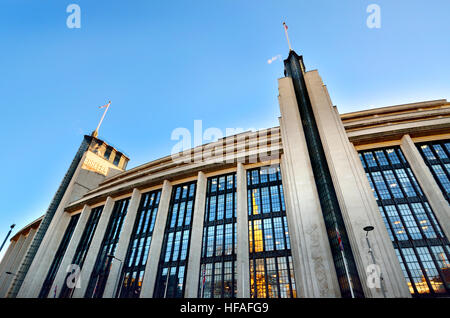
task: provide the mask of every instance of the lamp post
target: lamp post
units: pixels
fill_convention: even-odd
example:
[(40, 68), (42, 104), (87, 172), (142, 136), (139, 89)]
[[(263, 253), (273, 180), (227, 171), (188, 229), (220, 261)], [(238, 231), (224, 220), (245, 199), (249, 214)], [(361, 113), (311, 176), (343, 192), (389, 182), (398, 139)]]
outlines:
[[(119, 268), (118, 275), (116, 279), (114, 290), (113, 297), (115, 297), (118, 283), (119, 278), (120, 280), (122, 265), (123, 265), (123, 261), (113, 255), (109, 255), (111, 254), (107, 255), (108, 258), (114, 259), (120, 262)], [(121, 286), (118, 292), (118, 298), (120, 298), (120, 294), (122, 285), (121, 283)]]
[[(374, 226), (369, 226), (371, 225), (364, 227), (363, 230), (366, 231), (366, 240), (369, 250), (370, 251), (368, 251), (371, 256), (373, 264), (376, 265), (376, 261), (372, 250), (368, 236), (368, 233), (374, 230)], [(381, 268), (379, 273), (381, 289), (383, 294), (384, 298), (386, 298), (385, 289), (384, 291), (383, 283), (383, 279), (381, 271)]]
[(0, 251), (1, 251), (7, 240), (12, 231), (12, 230), (15, 226), (15, 224), (12, 224), (10, 227), (10, 229), (5, 238), (1, 246), (0, 247)]

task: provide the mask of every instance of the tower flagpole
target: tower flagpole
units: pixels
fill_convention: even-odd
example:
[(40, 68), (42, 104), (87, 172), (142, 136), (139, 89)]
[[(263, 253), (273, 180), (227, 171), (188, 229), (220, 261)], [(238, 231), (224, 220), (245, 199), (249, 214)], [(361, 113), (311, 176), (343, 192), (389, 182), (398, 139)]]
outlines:
[(344, 253), (344, 248), (342, 240), (337, 224), (335, 226), (336, 234), (338, 241), (339, 247), (343, 261), (347, 280), (348, 282), (349, 288), (351, 295), (352, 298), (356, 298), (355, 297), (353, 289), (351, 277), (350, 275), (348, 266), (345, 254)]
[(289, 51), (292, 51), (288, 34), (288, 28), (285, 22), (283, 22), (283, 26), (285, 31), (286, 38), (288, 43), (289, 49)]
[(106, 108), (103, 114), (97, 127), (93, 133), (92, 134), (93, 137), (97, 137), (98, 135), (98, 131), (106, 114), (106, 113), (108, 110), (111, 103), (111, 101), (109, 101), (108, 104), (101, 106), (98, 108), (103, 108), (107, 107)]

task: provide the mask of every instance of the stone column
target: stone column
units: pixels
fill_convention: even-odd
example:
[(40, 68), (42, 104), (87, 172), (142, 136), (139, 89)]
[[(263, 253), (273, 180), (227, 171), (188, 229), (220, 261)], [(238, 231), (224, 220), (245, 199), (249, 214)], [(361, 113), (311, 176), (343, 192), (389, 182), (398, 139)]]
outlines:
[(105, 288), (103, 295), (103, 298), (110, 298), (115, 297), (116, 290), (118, 287), (118, 279), (120, 279), (121, 269), (123, 268), (128, 247), (130, 242), (132, 231), (134, 227), (135, 221), (139, 206), (141, 198), (141, 193), (136, 187), (133, 191), (129, 204), (127, 212), (117, 246), (115, 252), (115, 257), (118, 259), (113, 259), (111, 268)]
[(410, 136), (405, 134), (401, 141), (401, 148), (408, 163), (427, 199), (437, 219), (441, 226), (443, 231), (447, 238), (450, 238), (450, 207), (442, 192), (432, 174)]
[[(72, 235), (72, 236), (58, 270), (51, 288), (51, 291), (57, 290), (57, 297), (65, 282), (66, 277), (68, 273), (67, 269), (71, 263), (83, 233), (92, 210), (90, 206), (84, 205), (83, 209), (81, 212), (80, 217)], [(31, 297), (37, 297), (39, 291), (35, 291), (36, 295)], [(52, 297), (52, 292), (46, 297)]]
[(279, 79), (279, 102), (281, 115), (280, 124), (284, 153), (281, 159), (281, 168), (285, 198), (287, 218), (297, 292), (297, 296), (310, 298), (321, 297), (340, 297), (340, 291), (321, 209), (305, 137), (303, 130), (292, 80), (287, 77)]
[(185, 292), (184, 296), (187, 298), (197, 298), (198, 294), (198, 290), (200, 270), (200, 264), (202, 245), (202, 241), (204, 220), (207, 182), (207, 179), (204, 173), (200, 171), (198, 174), (196, 194), (194, 206), (191, 235), (189, 250), (189, 255), (186, 280)]
[(247, 195), (247, 190), (246, 171), (244, 165), (240, 162), (237, 163), (236, 184), (236, 225), (237, 231), (236, 235), (237, 243), (237, 249), (236, 253), (237, 255), (236, 269), (237, 298), (250, 298), (250, 285), (249, 262), (249, 247), (248, 218)]
[(371, 298), (383, 297), (383, 291), (379, 288), (369, 288), (366, 282), (367, 278), (366, 270), (373, 262), (368, 249), (365, 234), (364, 227), (370, 225), (375, 227), (370, 236), (372, 250), (383, 275), (384, 288), (387, 297), (411, 297), (397, 257), (370, 187), (362, 165), (353, 147), (349, 141), (338, 113), (332, 104), (327, 91), (317, 71), (305, 72), (305, 80), (312, 107), (329, 169), (345, 225), (363, 290), (366, 297)]
[(103, 238), (111, 216), (114, 205), (114, 199), (108, 196), (102, 212), (95, 232), (84, 263), (80, 273), (79, 279), (80, 283), (80, 288), (75, 288), (72, 298), (83, 298), (94, 266), (98, 255)]
[(164, 180), (158, 211), (155, 222), (155, 225), (152, 237), (152, 241), (150, 246), (148, 259), (146, 264), (144, 277), (140, 297), (143, 298), (152, 298), (157, 274), (157, 273), (162, 245), (164, 239), (164, 235), (169, 209), (172, 189), (172, 185), (168, 180)]

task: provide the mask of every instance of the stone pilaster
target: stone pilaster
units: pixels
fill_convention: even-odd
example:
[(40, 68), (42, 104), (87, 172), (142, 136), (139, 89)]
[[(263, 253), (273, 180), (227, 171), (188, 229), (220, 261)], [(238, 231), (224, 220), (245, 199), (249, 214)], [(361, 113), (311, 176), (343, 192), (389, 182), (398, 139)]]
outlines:
[(172, 185), (168, 180), (164, 180), (158, 209), (158, 213), (156, 217), (154, 229), (147, 262), (140, 296), (142, 298), (152, 298), (156, 279), (162, 245), (164, 238), (166, 223), (168, 215), (172, 190)]
[(113, 259), (111, 268), (105, 288), (103, 295), (103, 298), (110, 298), (115, 297), (116, 291), (118, 287), (122, 267), (124, 266), (125, 259), (135, 221), (141, 198), (141, 193), (136, 187), (133, 191), (128, 207), (127, 213), (125, 217), (118, 243), (115, 250), (115, 255), (116, 259)]
[(237, 258), (236, 267), (237, 297), (240, 298), (250, 298), (250, 285), (249, 262), (249, 244), (248, 221), (247, 192), (246, 170), (243, 164), (239, 162), (237, 165), (236, 182), (236, 203), (237, 209), (236, 214), (237, 224), (236, 222), (237, 231), (236, 235), (237, 243), (237, 252), (236, 250)]
[(81, 270), (79, 278), (80, 282), (80, 288), (75, 288), (72, 298), (83, 298), (94, 266), (100, 249), (100, 247), (114, 207), (114, 199), (108, 196), (101, 215), (89, 249), (87, 253), (85, 261)]
[(194, 206), (192, 226), (189, 250), (189, 257), (187, 269), (185, 292), (185, 298), (196, 298), (199, 284), (200, 264), (202, 245), (203, 227), (204, 221), (207, 179), (204, 173), (200, 171), (198, 175), (195, 201)]
[(410, 136), (406, 135), (402, 138), (400, 146), (408, 163), (427, 199), (437, 219), (441, 226), (443, 231), (447, 238), (450, 238), (450, 207), (441, 190), (435, 180), (431, 172), (422, 157)]
[[(90, 206), (86, 205), (82, 209), (79, 219), (65, 253), (58, 270), (51, 288), (50, 290), (52, 291), (56, 290), (57, 297), (65, 282), (66, 277), (68, 272), (67, 270), (73, 259), (75, 252), (85, 228), (88, 219), (92, 210)], [(36, 298), (40, 291), (40, 289), (34, 291), (35, 296), (31, 296)], [(51, 292), (48, 296), (49, 298), (53, 297)]]

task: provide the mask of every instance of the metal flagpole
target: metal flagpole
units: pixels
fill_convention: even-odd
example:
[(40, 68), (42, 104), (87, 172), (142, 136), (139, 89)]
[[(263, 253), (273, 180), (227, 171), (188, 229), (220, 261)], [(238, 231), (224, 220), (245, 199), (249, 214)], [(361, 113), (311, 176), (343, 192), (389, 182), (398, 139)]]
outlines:
[(97, 275), (97, 277), (95, 287), (93, 292), (91, 296), (93, 296), (90, 298), (94, 298), (94, 296), (96, 292), (99, 280), (99, 276), (101, 275)]
[(290, 43), (287, 28), (288, 30), (288, 28), (285, 22), (283, 22), (283, 26), (284, 26), (285, 33), (287, 40), (289, 48), (289, 51), (293, 51), (292, 50)]
[(205, 269), (206, 264), (202, 264), (202, 285), (201, 294), (201, 298), (203, 298), (204, 294), (205, 277), (206, 274)]
[(167, 291), (169, 278), (170, 267), (168, 267), (167, 270), (167, 277), (166, 281), (164, 294), (164, 298), (166, 298)]
[(98, 131), (106, 114), (106, 113), (108, 110), (111, 103), (111, 101), (109, 101), (108, 104), (107, 104), (103, 106), (98, 107), (101, 108), (107, 107), (106, 108), (97, 127), (95, 130), (92, 135), (95, 137), (99, 136), (98, 135)]
[(342, 249), (341, 252), (343, 259), (345, 269), (348, 282), (349, 282), (349, 286), (352, 298), (355, 298), (353, 290), (352, 284), (349, 273), (348, 268), (347, 262), (344, 253)]
[(336, 233), (338, 238), (339, 246), (343, 260), (345, 270), (347, 279), (349, 284), (349, 288), (351, 293), (352, 298), (355, 298), (353, 288), (352, 283), (349, 272), (348, 266), (344, 252), (344, 250), (341, 237), (338, 229), (336, 224)]

